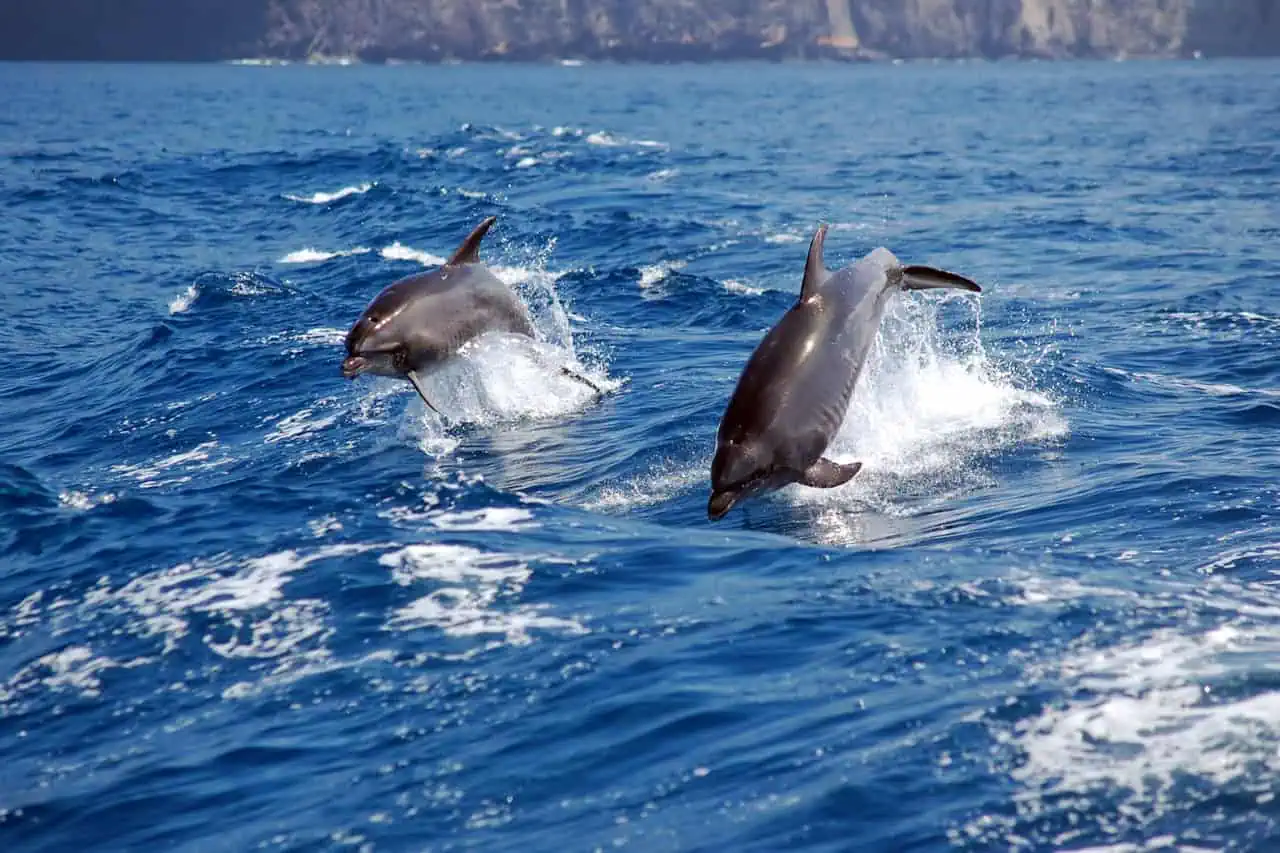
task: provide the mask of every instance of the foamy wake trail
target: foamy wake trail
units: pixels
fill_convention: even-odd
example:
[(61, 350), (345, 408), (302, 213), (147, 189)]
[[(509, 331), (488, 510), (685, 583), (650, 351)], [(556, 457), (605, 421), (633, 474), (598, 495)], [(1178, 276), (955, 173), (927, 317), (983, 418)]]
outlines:
[(348, 186), (332, 192), (325, 192), (319, 191), (306, 196), (286, 194), (285, 198), (296, 202), (312, 204), (327, 204), (353, 195), (364, 194), (373, 188), (374, 183), (363, 183), (355, 186)]
[(838, 462), (863, 461), (863, 470), (846, 486), (827, 491), (794, 486), (782, 492), (795, 503), (836, 505), (862, 501), (887, 512), (908, 512), (896, 503), (896, 496), (906, 491), (932, 491), (941, 483), (962, 480), (977, 458), (1023, 442), (1062, 437), (1068, 427), (1056, 403), (1044, 393), (1019, 387), (1006, 372), (988, 358), (977, 332), (977, 304), (967, 300), (976, 316), (971, 334), (949, 340), (940, 329), (938, 316), (942, 299), (964, 298), (901, 294), (892, 299), (841, 428), (826, 455)]

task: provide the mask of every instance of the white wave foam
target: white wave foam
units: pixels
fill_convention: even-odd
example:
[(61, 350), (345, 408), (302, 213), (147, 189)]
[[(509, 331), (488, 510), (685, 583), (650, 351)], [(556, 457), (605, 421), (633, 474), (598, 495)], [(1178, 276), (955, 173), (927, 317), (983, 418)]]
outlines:
[(118, 496), (110, 492), (106, 492), (98, 494), (72, 490), (64, 490), (59, 495), (59, 503), (68, 508), (80, 511), (87, 511), (97, 506), (108, 504), (114, 502)]
[(347, 334), (346, 330), (330, 327), (316, 327), (296, 334), (294, 338), (298, 342), (316, 346), (329, 346), (344, 343)]
[(198, 286), (193, 283), (187, 287), (185, 291), (172, 299), (168, 306), (170, 315), (174, 315), (186, 312), (193, 305), (199, 294)]
[(640, 268), (640, 276), (638, 285), (641, 290), (648, 290), (665, 281), (670, 274), (686, 267), (688, 262), (681, 260), (668, 260)]
[(433, 516), (431, 520), (434, 525), (443, 529), (458, 531), (517, 531), (527, 529), (536, 525), (529, 523), (533, 517), (531, 511), (520, 508), (508, 508), (492, 507), (474, 511), (456, 512)]
[(306, 407), (291, 415), (282, 418), (277, 421), (273, 430), (264, 437), (264, 441), (269, 444), (309, 437), (313, 434), (328, 428), (338, 421), (341, 412), (333, 409), (326, 413), (317, 415), (315, 409), (321, 406), (333, 406), (333, 397), (317, 401), (315, 407)]
[(6, 682), (0, 685), (0, 708), (5, 707), (22, 694), (42, 686), (50, 690), (77, 692), (87, 698), (95, 698), (101, 695), (102, 683), (99, 674), (105, 670), (122, 666), (119, 662), (103, 656), (96, 655), (91, 648), (81, 645), (73, 645), (45, 655), (21, 668)]
[(349, 250), (323, 251), (308, 247), (285, 254), (278, 262), (282, 264), (300, 264), (324, 262), (339, 257), (344, 257), (368, 253), (370, 249), (363, 247), (357, 247)]
[(380, 253), (383, 258), (389, 260), (399, 260), (414, 261), (426, 266), (438, 266), (446, 263), (447, 258), (406, 246), (398, 241), (383, 248)]
[(648, 473), (627, 481), (602, 488), (596, 496), (584, 502), (584, 508), (594, 511), (612, 511), (659, 504), (707, 480), (710, 463), (709, 458), (694, 464), (688, 464), (667, 460), (651, 468)]
[(972, 473), (974, 458), (1021, 443), (1063, 437), (1068, 427), (1056, 403), (1045, 394), (1017, 386), (1003, 369), (990, 361), (976, 332), (950, 341), (944, 339), (938, 325), (939, 297), (902, 294), (892, 299), (842, 425), (826, 455), (838, 462), (863, 461), (863, 470), (845, 486), (830, 491), (792, 486), (782, 492), (795, 503), (834, 506), (862, 500), (886, 512), (910, 514), (913, 510), (896, 502), (906, 486), (918, 485), (932, 491)]
[(320, 518), (309, 520), (308, 527), (316, 538), (321, 538), (331, 532), (341, 531), (344, 527), (338, 519), (336, 515), (330, 514)]
[[(310, 329), (299, 331), (288, 330), (271, 334), (257, 340), (257, 343), (264, 345), (275, 345), (284, 343), (293, 344), (300, 344), (311, 347), (330, 347), (344, 343), (347, 332), (341, 329), (330, 327), (317, 327)], [(296, 349), (286, 351), (302, 351)]]
[(793, 232), (782, 232), (768, 235), (765, 238), (765, 242), (778, 244), (797, 243), (803, 242), (806, 239), (804, 235)]
[(515, 164), (516, 168), (523, 169), (530, 168), (537, 165), (540, 161), (537, 157), (531, 156), (527, 156), (522, 158)]
[[(106, 669), (139, 667), (176, 651), (182, 642), (199, 642), (222, 658), (259, 660), (268, 663), (261, 682), (301, 677), (317, 667), (334, 665), (326, 644), (333, 631), (327, 620), (328, 604), (317, 599), (289, 598), (285, 589), (290, 579), (313, 563), (386, 548), (386, 543), (330, 545), (307, 553), (287, 550), (241, 561), (225, 556), (185, 563), (164, 570), (142, 574), (117, 587), (104, 576), (77, 601), (61, 597), (46, 602), (43, 592), (30, 596), (10, 614), (0, 614), (0, 636), (21, 636), (23, 626), (38, 623), (55, 637), (71, 633), (81, 637), (86, 627), (109, 617), (94, 630), (104, 643), (123, 634), (117, 621), (124, 616), (124, 631), (136, 638), (161, 643), (154, 653), (117, 661), (83, 643), (52, 652), (33, 662), (0, 687), (0, 708), (21, 693), (39, 690), (75, 690), (92, 697), (104, 690), (99, 674)], [(192, 613), (202, 613), (199, 632), (192, 638)]]
[(254, 296), (270, 294), (278, 291), (278, 286), (267, 282), (257, 277), (251, 272), (238, 272), (233, 274), (233, 283), (227, 292), (237, 296)]
[[(171, 455), (149, 463), (131, 464), (124, 463), (113, 465), (110, 470), (114, 473), (132, 478), (138, 482), (141, 488), (157, 488), (182, 484), (191, 481), (193, 473), (233, 464), (234, 458), (224, 455), (214, 458), (214, 452), (219, 446), (218, 441), (212, 440), (200, 444), (191, 450)], [(176, 469), (176, 476), (165, 476)]]
[(218, 614), (230, 630), (205, 633), (204, 640), (211, 650), (225, 657), (279, 658), (290, 654), (306, 643), (323, 655), (323, 639), (333, 632), (324, 622), (327, 605), (319, 600), (284, 598), (284, 587), (294, 575), (316, 562), (362, 553), (381, 547), (375, 544), (328, 545), (306, 554), (288, 550), (234, 563), (225, 558), (184, 563), (167, 570), (134, 578), (118, 590), (100, 589), (85, 600), (99, 606), (120, 602), (141, 618), (131, 627), (142, 636), (163, 636), (167, 653), (188, 633), (189, 612)]
[[(1280, 566), (1280, 541), (1253, 546), (1245, 546), (1233, 548), (1220, 554), (1212, 560), (1197, 567), (1197, 571), (1207, 574), (1214, 574), (1215, 572), (1236, 570), (1241, 563), (1247, 565), (1256, 561), (1263, 564)], [(1280, 574), (1280, 568), (1269, 570), (1272, 575)]]
[[(1254, 794), (1263, 803), (1271, 797), (1275, 775), (1280, 771), (1280, 692), (1259, 683), (1242, 692), (1223, 683), (1239, 682), (1250, 669), (1264, 674), (1280, 650), (1280, 606), (1269, 599), (1261, 603), (1223, 602), (1228, 612), (1246, 609), (1253, 617), (1235, 617), (1208, 630), (1163, 629), (1130, 643), (1099, 649), (1087, 641), (1059, 663), (1027, 674), (1034, 684), (1057, 678), (1069, 683), (1065, 700), (1052, 703), (1037, 715), (997, 734), (1017, 752), (1010, 774), (1027, 789), (1016, 798), (1019, 822), (1034, 822), (1066, 801), (1096, 816), (1107, 832), (1126, 826), (1146, 827), (1162, 815), (1190, 808), (1197, 799), (1196, 788)], [(982, 827), (982, 834), (1013, 832), (1013, 825)]]
[(387, 630), (403, 631), (433, 628), (455, 637), (498, 635), (511, 644), (529, 644), (533, 629), (584, 634), (586, 630), (578, 621), (542, 614), (545, 607), (526, 604), (511, 606), (506, 603), (520, 592), (533, 574), (527, 564), (510, 556), (485, 553), (465, 546), (442, 544), (410, 546), (382, 555), (380, 562), (391, 569), (393, 581), (404, 586), (434, 585), (436, 589), (394, 612), (386, 625)]
[(365, 194), (374, 187), (375, 183), (363, 183), (359, 185), (348, 186), (332, 192), (316, 192), (308, 196), (301, 196), (286, 193), (285, 198), (296, 202), (312, 204), (327, 204), (354, 195)]
[(1179, 377), (1147, 372), (1127, 371), (1119, 368), (1102, 367), (1105, 372), (1133, 380), (1141, 380), (1162, 388), (1191, 391), (1219, 397), (1256, 395), (1269, 397), (1280, 396), (1280, 390), (1261, 388), (1248, 388), (1226, 383), (1204, 383)]
[(734, 293), (739, 293), (752, 296), (761, 295), (765, 292), (763, 288), (750, 285), (735, 279), (727, 279), (722, 284), (725, 290)]

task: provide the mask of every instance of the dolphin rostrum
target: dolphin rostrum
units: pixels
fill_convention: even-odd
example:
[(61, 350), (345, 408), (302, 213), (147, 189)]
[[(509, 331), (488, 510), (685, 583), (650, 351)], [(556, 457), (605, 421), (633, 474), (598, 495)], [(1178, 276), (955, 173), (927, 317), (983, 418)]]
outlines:
[[(342, 364), (342, 375), (350, 380), (363, 373), (408, 379), (428, 407), (440, 414), (427, 397), (420, 378), (449, 359), (468, 342), (488, 332), (505, 332), (534, 338), (534, 329), (524, 305), (509, 286), (492, 274), (479, 258), (479, 243), (496, 220), (492, 215), (478, 225), (443, 266), (431, 271), (409, 276), (390, 284), (373, 299), (345, 337), (347, 355)], [(597, 384), (564, 366), (560, 371), (601, 393)]]
[(719, 426), (716, 451), (711, 468), (712, 491), (708, 505), (708, 518), (718, 520), (744, 497), (796, 483), (817, 488), (835, 488), (856, 476), (863, 463), (838, 464), (822, 456), (842, 424), (857, 380), (878, 329), (887, 301), (895, 291), (954, 288), (980, 293), (981, 287), (963, 276), (926, 266), (904, 265), (886, 248), (877, 248), (851, 265), (831, 273), (822, 263), (827, 225), (819, 227), (811, 242), (799, 299), (764, 337), (747, 362)]

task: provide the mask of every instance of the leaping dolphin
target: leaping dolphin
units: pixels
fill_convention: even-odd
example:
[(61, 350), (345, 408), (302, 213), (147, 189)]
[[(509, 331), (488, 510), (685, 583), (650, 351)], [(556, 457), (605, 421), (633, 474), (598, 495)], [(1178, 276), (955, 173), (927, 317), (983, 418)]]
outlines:
[[(350, 380), (363, 373), (407, 379), (428, 407), (440, 414), (427, 397), (420, 377), (452, 357), (466, 343), (488, 332), (506, 332), (534, 338), (534, 330), (525, 306), (510, 287), (493, 275), (479, 258), (479, 243), (496, 220), (492, 215), (479, 224), (441, 268), (403, 278), (386, 287), (372, 300), (346, 336), (347, 355), (342, 364), (342, 375)], [(599, 385), (563, 366), (560, 371), (600, 393)]]
[(832, 273), (824, 267), (823, 251), (827, 225), (820, 226), (811, 241), (799, 300), (764, 337), (746, 364), (718, 429), (716, 451), (711, 468), (712, 491), (708, 505), (708, 518), (718, 520), (746, 496), (796, 483), (817, 488), (834, 488), (851, 480), (863, 466), (861, 462), (839, 464), (822, 456), (844, 420), (848, 404), (889, 298), (895, 291), (952, 288), (981, 292), (979, 285), (961, 275), (925, 266), (903, 265), (887, 248), (877, 248), (853, 264)]

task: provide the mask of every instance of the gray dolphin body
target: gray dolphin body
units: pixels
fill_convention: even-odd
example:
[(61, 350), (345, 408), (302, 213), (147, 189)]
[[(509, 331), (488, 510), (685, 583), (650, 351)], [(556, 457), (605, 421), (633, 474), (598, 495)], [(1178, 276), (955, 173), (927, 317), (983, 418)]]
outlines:
[(818, 488), (832, 488), (848, 482), (861, 469), (863, 463), (838, 464), (822, 456), (842, 424), (856, 382), (879, 326), (887, 301), (896, 290), (952, 288), (981, 292), (977, 283), (956, 274), (924, 266), (904, 266), (889, 250), (879, 247), (851, 265), (831, 273), (823, 264), (823, 246), (828, 226), (822, 225), (812, 239), (799, 300), (766, 335), (747, 362), (721, 421), (711, 472), (712, 491), (707, 514), (713, 520), (723, 517), (735, 504), (750, 495), (796, 483)]
[[(505, 332), (534, 338), (534, 329), (524, 305), (511, 288), (492, 274), (479, 258), (479, 245), (497, 217), (488, 217), (476, 227), (444, 265), (432, 271), (403, 278), (386, 287), (369, 304), (346, 336), (347, 356), (342, 363), (342, 375), (350, 380), (363, 373), (408, 379), (429, 408), (439, 413), (427, 397), (420, 377), (445, 362), (470, 341), (488, 332)], [(591, 381), (562, 366), (561, 371), (600, 392)]]

